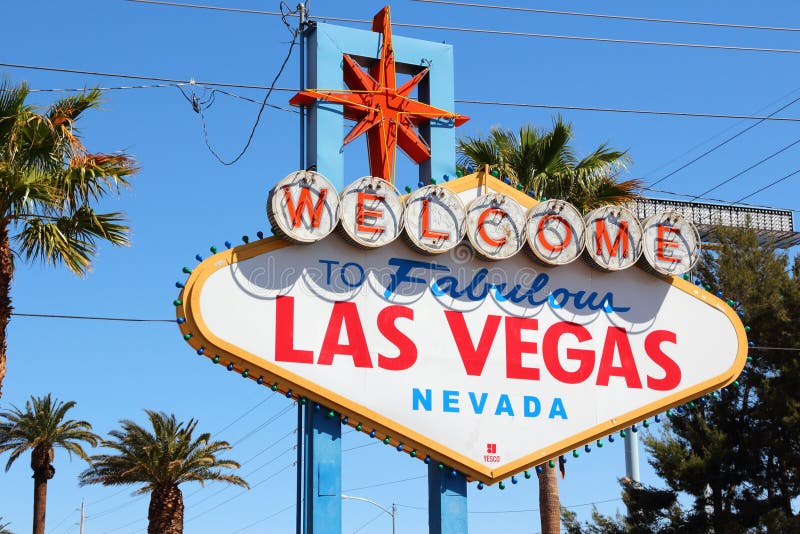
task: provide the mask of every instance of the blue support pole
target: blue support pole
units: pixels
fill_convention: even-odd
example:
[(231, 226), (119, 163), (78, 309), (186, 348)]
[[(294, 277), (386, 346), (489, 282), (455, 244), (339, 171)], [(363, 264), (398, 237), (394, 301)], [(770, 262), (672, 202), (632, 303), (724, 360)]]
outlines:
[(429, 534), (467, 534), (468, 527), (467, 516), (467, 491), (466, 478), (460, 472), (453, 475), (449, 469), (439, 470), (435, 463), (431, 462), (428, 467)]
[(341, 423), (339, 417), (327, 417), (328, 410), (309, 406), (306, 410), (306, 482), (305, 486), (306, 524), (306, 534), (341, 534), (342, 519), (341, 478)]

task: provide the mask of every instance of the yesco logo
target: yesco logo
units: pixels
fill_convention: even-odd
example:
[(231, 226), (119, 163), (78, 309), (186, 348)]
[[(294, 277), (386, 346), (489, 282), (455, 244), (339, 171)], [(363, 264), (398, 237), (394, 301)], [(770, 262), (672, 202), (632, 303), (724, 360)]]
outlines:
[(594, 266), (605, 271), (619, 271), (638, 264), (647, 270), (662, 275), (679, 275), (689, 271), (698, 260), (700, 248), (699, 234), (693, 224), (678, 213), (670, 211), (660, 212), (640, 222), (626, 207), (611, 205), (593, 210), (584, 216), (570, 203), (560, 200), (545, 200), (527, 210), (509, 195), (493, 191), (478, 196), (467, 203), (453, 190), (435, 184), (423, 187), (403, 197), (389, 182), (377, 177), (361, 177), (339, 193), (327, 178), (313, 171), (297, 171), (279, 181), (270, 193), (267, 210), (275, 234), (294, 243), (305, 244), (319, 241), (338, 228), (350, 243), (361, 248), (376, 248), (389, 244), (402, 235), (410, 246), (420, 252), (431, 255), (450, 251), (466, 239), (477, 254), (485, 260), (503, 260), (514, 256), (525, 247), (534, 261), (553, 266), (565, 265), (582, 256)]

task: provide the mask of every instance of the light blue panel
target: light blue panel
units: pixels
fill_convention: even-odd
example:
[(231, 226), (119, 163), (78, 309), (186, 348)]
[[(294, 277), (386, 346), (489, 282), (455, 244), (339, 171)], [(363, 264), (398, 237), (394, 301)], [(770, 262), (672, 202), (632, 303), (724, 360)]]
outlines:
[(319, 409), (309, 406), (306, 411), (306, 491), (306, 534), (341, 534), (342, 517), (341, 512), (341, 423), (338, 417), (328, 417), (326, 408)]
[(428, 467), (429, 534), (467, 534), (468, 527), (467, 514), (467, 489), (466, 478), (458, 472), (453, 477), (448, 467), (440, 471), (435, 463), (431, 462)]
[[(344, 89), (342, 65), (342, 54), (377, 59), (380, 53), (381, 36), (374, 32), (319, 23), (309, 37), (307, 81), (310, 88), (327, 89)], [(451, 45), (400, 37), (393, 37), (393, 42), (398, 71), (403, 72), (405, 66), (431, 66), (426, 80), (420, 85), (419, 98), (443, 110), (454, 111), (453, 50)], [(342, 149), (344, 126), (341, 106), (326, 103), (312, 105), (308, 118), (308, 163), (317, 165), (317, 170), (328, 177), (338, 188), (358, 177), (344, 177), (344, 156)], [(432, 158), (421, 165), (419, 179), (427, 184), (432, 176), (439, 182), (446, 173), (452, 178), (455, 172), (455, 132), (449, 120), (431, 121), (429, 136)]]

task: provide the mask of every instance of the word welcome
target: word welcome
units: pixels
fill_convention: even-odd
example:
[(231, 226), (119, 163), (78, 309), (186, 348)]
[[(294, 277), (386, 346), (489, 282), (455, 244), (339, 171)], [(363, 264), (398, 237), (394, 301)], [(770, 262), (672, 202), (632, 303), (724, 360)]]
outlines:
[(279, 181), (269, 194), (268, 213), (275, 234), (297, 243), (311, 243), (321, 240), (339, 226), (349, 242), (363, 248), (381, 247), (393, 241), (403, 233), (412, 247), (425, 254), (438, 254), (451, 250), (465, 239), (483, 259), (500, 260), (514, 256), (527, 244), (533, 257), (545, 265), (564, 265), (583, 255), (595, 266), (606, 271), (623, 270), (637, 263), (649, 270), (664, 275), (680, 275), (690, 270), (698, 260), (700, 247), (699, 234), (692, 223), (676, 212), (664, 211), (641, 221), (629, 210), (621, 206), (605, 206), (594, 210), (583, 217), (575, 207), (565, 201), (551, 200), (539, 203), (527, 210), (509, 195), (493, 192), (482, 194), (465, 206), (457, 193), (444, 186), (434, 185), (423, 187), (404, 197), (387, 181), (374, 177), (364, 177), (349, 185), (340, 195), (325, 177), (313, 171), (298, 171)]

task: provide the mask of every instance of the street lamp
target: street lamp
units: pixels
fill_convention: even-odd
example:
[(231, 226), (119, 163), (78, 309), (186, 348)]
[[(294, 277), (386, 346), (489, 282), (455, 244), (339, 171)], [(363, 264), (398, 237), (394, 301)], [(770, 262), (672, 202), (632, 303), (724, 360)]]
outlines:
[(392, 534), (395, 534), (395, 522), (397, 510), (397, 507), (395, 503), (392, 503), (392, 507), (391, 511), (374, 501), (366, 498), (346, 495), (342, 494), (340, 498), (345, 499), (356, 500), (366, 502), (371, 504), (382, 510), (384, 512), (391, 516), (392, 520)]

